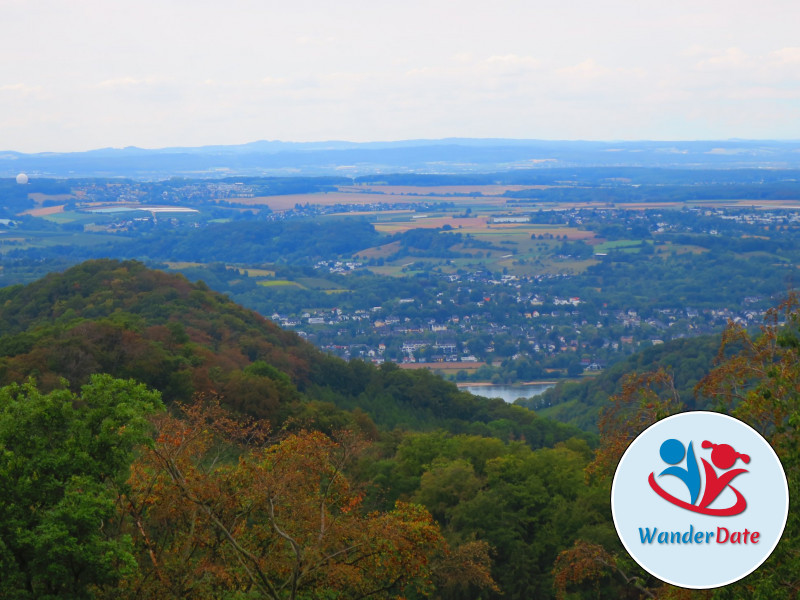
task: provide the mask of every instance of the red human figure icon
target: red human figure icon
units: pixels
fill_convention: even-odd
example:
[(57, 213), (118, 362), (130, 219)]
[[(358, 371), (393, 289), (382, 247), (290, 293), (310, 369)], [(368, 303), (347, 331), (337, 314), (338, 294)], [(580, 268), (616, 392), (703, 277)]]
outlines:
[[(704, 508), (711, 504), (736, 476), (749, 471), (740, 468), (725, 472), (718, 476), (714, 468), (703, 458), (702, 461), (706, 477), (705, 491), (699, 506)], [(729, 444), (715, 444), (706, 440), (701, 445), (703, 449), (713, 448), (711, 455), (712, 464), (720, 469), (730, 469), (739, 458), (746, 464), (750, 464), (750, 457), (746, 454), (738, 453)], [(746, 506), (746, 501), (737, 489), (730, 486), (732, 491), (736, 494), (737, 502), (734, 508), (739, 509), (735, 514), (743, 511)]]

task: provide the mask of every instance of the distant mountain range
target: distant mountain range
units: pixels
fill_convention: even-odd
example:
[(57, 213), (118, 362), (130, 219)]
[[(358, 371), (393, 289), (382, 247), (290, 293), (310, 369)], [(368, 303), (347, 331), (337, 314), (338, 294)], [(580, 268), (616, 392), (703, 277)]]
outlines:
[(360, 143), (337, 141), (299, 143), (275, 141), (261, 141), (239, 145), (144, 149), (135, 147), (98, 149), (84, 152), (27, 154), (11, 151), (0, 152), (0, 177), (11, 177), (23, 172), (35, 177), (61, 178), (84, 177), (119, 177), (154, 180), (178, 176), (197, 178), (219, 178), (235, 176), (361, 175), (385, 173), (481, 173), (533, 168), (621, 166), (703, 168), (800, 168), (800, 141), (766, 141), (744, 140), (709, 141), (640, 141), (608, 142), (449, 138), (436, 140), (414, 140)]

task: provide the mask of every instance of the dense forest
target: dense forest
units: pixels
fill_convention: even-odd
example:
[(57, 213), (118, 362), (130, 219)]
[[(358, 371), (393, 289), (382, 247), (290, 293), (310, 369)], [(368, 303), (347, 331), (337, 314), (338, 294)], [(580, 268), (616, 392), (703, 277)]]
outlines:
[(675, 391), (689, 410), (705, 410), (713, 407), (713, 400), (702, 395), (702, 391), (696, 387), (713, 367), (721, 337), (711, 335), (669, 341), (662, 345), (649, 347), (610, 367), (597, 376), (583, 381), (563, 381), (536, 397), (518, 400), (517, 404), (527, 407), (556, 420), (572, 424), (589, 431), (596, 431), (601, 411), (607, 404), (609, 397), (622, 393), (624, 381), (634, 373), (643, 374), (661, 369), (670, 373)]
[[(580, 397), (592, 410), (603, 408), (599, 421), (577, 421), (583, 428), (557, 423), (524, 407), (474, 397), (429, 373), (334, 358), (202, 285), (134, 263), (99, 259), (32, 283), (0, 290), (0, 489), (0, 596), (11, 598), (484, 598), (795, 597), (798, 584), (798, 518), (792, 510), (784, 538), (768, 562), (742, 582), (719, 591), (690, 592), (666, 586), (639, 569), (625, 554), (613, 529), (608, 501), (611, 477), (622, 448), (646, 425), (696, 402), (683, 397), (720, 341), (711, 339), (667, 346), (607, 374), (607, 382)], [(788, 303), (755, 338), (733, 324), (723, 335), (719, 361), (697, 387), (705, 405), (734, 413), (767, 436), (783, 460), (793, 494), (799, 492), (800, 340), (797, 305)], [(623, 378), (623, 371), (671, 363), (675, 376), (664, 370)]]

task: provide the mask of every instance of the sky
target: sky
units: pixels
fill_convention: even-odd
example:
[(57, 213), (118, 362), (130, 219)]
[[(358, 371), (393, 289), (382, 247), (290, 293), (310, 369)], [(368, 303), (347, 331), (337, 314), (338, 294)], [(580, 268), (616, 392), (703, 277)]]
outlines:
[(260, 140), (307, 141), (339, 140), (374, 141), (454, 137), (489, 137), (574, 140), (800, 139), (800, 3), (796, 0), (550, 0), (335, 0), (0, 0), (0, 151), (53, 152), (132, 146), (147, 148), (245, 143)]

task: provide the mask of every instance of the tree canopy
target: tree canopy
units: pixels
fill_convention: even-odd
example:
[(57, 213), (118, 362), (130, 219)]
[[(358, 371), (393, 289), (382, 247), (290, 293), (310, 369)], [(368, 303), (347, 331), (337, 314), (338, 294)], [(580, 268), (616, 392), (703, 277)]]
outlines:
[(115, 583), (121, 576), (136, 569), (131, 538), (121, 532), (116, 517), (119, 498), (126, 488), (135, 447), (149, 440), (150, 424), (147, 417), (162, 407), (159, 394), (133, 381), (116, 380), (106, 375), (93, 376), (78, 394), (62, 388), (43, 394), (31, 383), (0, 387), (0, 502), (0, 595), (7, 598), (89, 597), (90, 586)]

